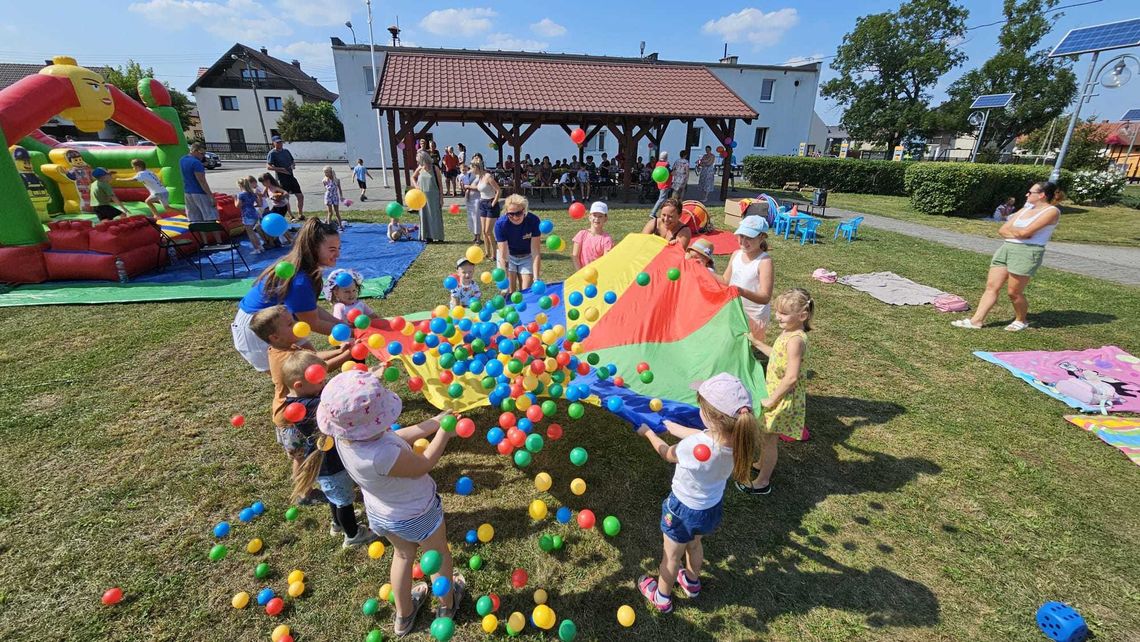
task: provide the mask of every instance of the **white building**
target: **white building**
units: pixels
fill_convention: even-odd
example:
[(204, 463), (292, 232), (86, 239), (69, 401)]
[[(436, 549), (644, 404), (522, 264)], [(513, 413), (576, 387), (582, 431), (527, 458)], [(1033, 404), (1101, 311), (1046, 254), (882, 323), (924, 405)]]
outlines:
[(336, 100), (337, 96), (303, 71), (297, 59), (289, 62), (272, 57), (265, 48), (257, 50), (238, 43), (227, 51), (209, 68), (200, 69), (198, 79), (187, 89), (195, 98), (205, 140), (210, 146), (227, 145), (226, 150), (236, 152), (261, 150), (266, 148), (272, 136), (277, 135), (277, 123), (282, 114), (285, 101), (290, 98), (299, 103)]
[[(758, 65), (738, 64), (735, 56), (716, 63), (664, 61), (656, 60), (655, 64), (701, 65), (706, 67), (760, 115), (750, 124), (736, 122), (737, 163), (748, 155), (795, 155), (800, 143), (808, 140), (819, 80), (820, 63), (798, 65)], [(370, 106), (376, 89), (368, 45), (348, 45), (333, 36), (332, 50), (340, 97), (341, 117), (345, 130), (349, 159), (362, 158), (369, 167), (379, 167), (380, 160), (376, 112)], [(431, 133), (440, 147), (464, 142), (470, 154), (481, 150), (491, 164), (497, 160), (497, 154), (490, 151), (491, 139), (474, 124), (440, 123), (431, 128)], [(576, 149), (559, 126), (543, 126), (526, 142), (523, 152), (535, 158), (549, 157), (553, 160), (574, 157)], [(673, 157), (688, 144), (692, 160), (700, 155), (707, 144), (715, 148), (722, 144), (699, 120), (690, 139), (686, 141), (687, 128), (683, 123), (673, 122), (666, 131), (662, 146)], [(541, 59), (629, 63), (639, 63), (641, 59), (563, 54), (512, 54)], [(618, 152), (613, 135), (603, 130), (588, 142), (585, 151), (597, 160), (603, 151), (612, 156)], [(376, 50), (376, 68), (383, 70), (386, 53), (393, 47), (377, 45)], [(649, 158), (648, 142), (644, 138), (638, 146), (638, 155)], [(400, 52), (437, 52), (442, 50), (399, 47)], [(391, 164), (385, 140), (386, 165)]]

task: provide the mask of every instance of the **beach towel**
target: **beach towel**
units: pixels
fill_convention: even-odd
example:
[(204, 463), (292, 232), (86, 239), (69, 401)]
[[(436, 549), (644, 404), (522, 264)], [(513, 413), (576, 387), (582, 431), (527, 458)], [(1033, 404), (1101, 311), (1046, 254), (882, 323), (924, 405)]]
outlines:
[(974, 352), (979, 358), (1001, 366), (1044, 393), (1084, 412), (1140, 412), (1140, 359), (1115, 346), (1103, 346), (1099, 348), (1076, 351)]
[(1140, 466), (1140, 419), (1097, 416), (1066, 415), (1065, 419), (1087, 431), (1092, 432), (1104, 442), (1117, 448), (1135, 464)]
[(849, 275), (838, 278), (838, 282), (849, 286), (855, 289), (869, 294), (879, 300), (892, 305), (919, 305), (932, 304), (936, 298), (947, 293), (934, 288), (920, 284), (891, 272), (877, 272), (861, 274)]

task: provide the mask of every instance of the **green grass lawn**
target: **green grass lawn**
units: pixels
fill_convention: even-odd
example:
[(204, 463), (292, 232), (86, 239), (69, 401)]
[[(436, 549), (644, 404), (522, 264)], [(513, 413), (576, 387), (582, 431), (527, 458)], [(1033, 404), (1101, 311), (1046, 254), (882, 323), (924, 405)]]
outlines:
[[(546, 588), (556, 614), (577, 621), (581, 639), (742, 640), (1041, 640), (1033, 618), (1039, 604), (1058, 599), (1075, 605), (1101, 640), (1130, 640), (1140, 619), (1140, 583), (1135, 552), (1140, 523), (1133, 492), (1138, 472), (1119, 452), (1062, 420), (1068, 409), (971, 354), (971, 350), (1066, 349), (1113, 344), (1140, 351), (1140, 297), (1137, 290), (1043, 268), (1029, 289), (1034, 330), (1013, 335), (1000, 330), (1012, 312), (1003, 300), (984, 332), (952, 330), (949, 317), (927, 308), (893, 308), (844, 286), (819, 284), (808, 277), (820, 265), (843, 273), (890, 270), (977, 301), (988, 258), (869, 228), (858, 242), (809, 245), (774, 240), (777, 289), (807, 286), (818, 302), (809, 356), (808, 442), (782, 446), (773, 495), (755, 499), (727, 490), (724, 526), (706, 542), (705, 592), (664, 617), (649, 613), (633, 584), (639, 575), (656, 567), (660, 554), (659, 514), (672, 472), (627, 425), (594, 407), (521, 471), (494, 453), (482, 437), (498, 413), (487, 410), (473, 414), (481, 429), (472, 440), (454, 440), (434, 474), (443, 495), (452, 546), (461, 561), (477, 551), (488, 561), (485, 570), (465, 573), (474, 597), (496, 590), (503, 598), (502, 616), (533, 609), (532, 590)], [(387, 579), (391, 551), (377, 562), (329, 537), (325, 507), (303, 508), (299, 522), (284, 523), (288, 465), (268, 425), (269, 379), (252, 371), (230, 346), (231, 301), (0, 309), (2, 381), (0, 427), (5, 463), (0, 472), (0, 628), (10, 640), (266, 640), (280, 621), (291, 625), (297, 640), (361, 640), (373, 625), (391, 632), (391, 608), (370, 619), (359, 608)], [(376, 310), (389, 315), (427, 309), (446, 298), (439, 285), (465, 244), (430, 245)], [(556, 480), (546, 502), (620, 517), (624, 529), (615, 539), (546, 521), (534, 526), (526, 513), (539, 470)], [(275, 620), (256, 608), (234, 611), (231, 595), (270, 585), (280, 594), (293, 568), (306, 571), (308, 591)], [(228, 559), (210, 563), (211, 529), (221, 519), (235, 523)], [(616, 236), (642, 226), (644, 211), (614, 210), (609, 223)], [(469, 601), (458, 622), (456, 640), (485, 640)], [(495, 541), (474, 548), (463, 544), (463, 533), (485, 521), (496, 526)], [(407, 424), (427, 417), (432, 410), (401, 386)], [(268, 513), (249, 525), (236, 525), (237, 512), (257, 499), (267, 503)], [(565, 253), (544, 260), (548, 281), (566, 277), (572, 268)], [(550, 556), (536, 547), (540, 533), (562, 533), (569, 545)], [(123, 604), (109, 609), (98, 602), (103, 590), (116, 584), (127, 592)], [(621, 604), (632, 604), (639, 619), (629, 631), (619, 628), (614, 613)], [(511, 590), (507, 577), (516, 565), (531, 573), (526, 591)], [(476, 481), (476, 493), (460, 498), (451, 489), (463, 473)], [(574, 468), (566, 454), (580, 444), (591, 453), (587, 466)], [(468, 239), (459, 217), (447, 217), (449, 239)], [(567, 238), (576, 226), (560, 211), (549, 213)], [(260, 560), (272, 565), (272, 578), (258, 582), (251, 573)], [(582, 498), (569, 494), (569, 481), (580, 475), (589, 485)], [(246, 555), (244, 544), (255, 535), (267, 543), (262, 553)], [(415, 640), (427, 639), (428, 614), (421, 614)], [(554, 639), (529, 626), (521, 640)], [(241, 412), (249, 421), (237, 430), (227, 420)]]

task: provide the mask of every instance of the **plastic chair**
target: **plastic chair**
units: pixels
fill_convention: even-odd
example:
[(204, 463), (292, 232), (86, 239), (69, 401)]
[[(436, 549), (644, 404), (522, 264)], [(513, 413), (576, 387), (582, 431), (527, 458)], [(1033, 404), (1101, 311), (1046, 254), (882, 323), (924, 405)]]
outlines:
[[(248, 273), (249, 267), (240, 251), (240, 242), (230, 235), (228, 231), (219, 223), (215, 221), (208, 222), (190, 222), (188, 231), (198, 239), (200, 255), (209, 261), (215, 272), (219, 277), (221, 274), (211, 255), (227, 252), (230, 254), (231, 271), (233, 278), (236, 278), (236, 262), (240, 260)], [(201, 268), (201, 257), (198, 261), (200, 278), (203, 278), (203, 272)]]
[(816, 231), (822, 220), (812, 217), (804, 217), (797, 226), (796, 233), (800, 238), (801, 245), (805, 244), (809, 237), (813, 244), (816, 243), (817, 237)]
[(786, 239), (791, 226), (790, 216), (785, 209), (782, 209), (776, 213), (773, 226), (773, 231), (775, 235), (783, 235)]
[(840, 233), (850, 242), (856, 238), (858, 228), (865, 217), (860, 216), (840, 222), (837, 226), (832, 239), (837, 239)]

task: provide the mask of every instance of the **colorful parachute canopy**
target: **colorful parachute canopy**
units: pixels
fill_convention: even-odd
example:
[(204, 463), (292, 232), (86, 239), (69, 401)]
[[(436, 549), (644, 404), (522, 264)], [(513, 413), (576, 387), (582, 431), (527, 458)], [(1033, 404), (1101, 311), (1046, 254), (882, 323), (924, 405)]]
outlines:
[[(400, 343), (398, 358), (410, 375), (424, 379), (423, 395), (434, 406), (460, 412), (488, 404), (493, 389), (521, 381), (508, 371), (488, 382), (486, 364), (493, 359), (506, 366), (513, 355), (499, 355), (494, 350), (503, 345), (518, 349), (517, 337), (545, 337), (540, 356), (562, 353), (574, 359), (569, 366), (537, 374), (539, 395), (548, 394), (552, 383), (558, 383), (564, 398), (570, 385), (589, 390), (586, 400), (603, 406), (637, 426), (644, 422), (660, 432), (664, 418), (692, 426), (700, 426), (693, 384), (725, 371), (740, 378), (758, 401), (766, 396), (762, 370), (753, 357), (746, 336), (749, 328), (735, 288), (721, 285), (700, 262), (685, 259), (682, 249), (652, 235), (630, 234), (610, 252), (558, 284), (548, 284), (542, 292), (529, 291), (513, 309), (519, 320), (506, 336), (501, 331), (502, 318), (512, 309), (504, 306), (492, 317), (483, 309), (482, 317), (467, 310), (460, 313), (471, 322), (471, 331), (461, 331), (457, 325), (468, 325), (452, 311), (447, 322), (430, 319), (417, 322), (421, 332), (432, 325), (453, 327), (450, 337), (434, 334), (453, 353), (462, 345), (470, 361), (445, 373), (439, 350), (415, 342), (416, 332), (393, 327), (394, 320), (385, 320), (362, 334), (381, 333), (385, 344)], [(493, 323), (497, 332), (482, 341), (487, 347), (479, 356), (469, 349)], [(646, 362), (652, 375), (643, 380), (636, 367)], [(648, 405), (652, 398), (662, 399), (662, 409), (655, 413)], [(453, 383), (461, 384), (458, 397), (448, 392)], [(384, 349), (372, 350), (381, 359), (390, 358)], [(624, 388), (613, 383), (614, 374), (624, 378)], [(591, 368), (577, 365), (589, 355)], [(581, 342), (575, 340), (584, 330), (589, 333)]]

